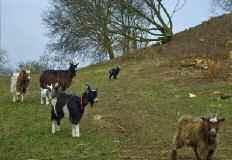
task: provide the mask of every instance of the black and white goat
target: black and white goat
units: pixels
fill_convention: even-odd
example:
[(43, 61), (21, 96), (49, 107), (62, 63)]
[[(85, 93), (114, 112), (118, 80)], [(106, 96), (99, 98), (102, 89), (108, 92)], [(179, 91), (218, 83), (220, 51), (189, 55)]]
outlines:
[(80, 137), (79, 124), (85, 110), (85, 108), (89, 102), (92, 107), (97, 100), (97, 90), (93, 90), (88, 84), (87, 88), (84, 93), (80, 97), (75, 95), (68, 94), (64, 92), (59, 90), (59, 86), (58, 88), (56, 84), (52, 92), (52, 96), (51, 105), (52, 107), (51, 112), (52, 130), (52, 134), (56, 133), (55, 132), (60, 130), (60, 122), (62, 118), (66, 115), (68, 116), (70, 121), (72, 125), (72, 137)]

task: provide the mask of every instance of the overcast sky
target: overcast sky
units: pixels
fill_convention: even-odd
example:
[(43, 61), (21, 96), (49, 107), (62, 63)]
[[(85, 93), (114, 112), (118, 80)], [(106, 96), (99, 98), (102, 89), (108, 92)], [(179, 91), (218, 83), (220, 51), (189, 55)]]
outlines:
[[(14, 64), (20, 61), (36, 60), (45, 52), (46, 48), (46, 43), (48, 42), (48, 38), (46, 36), (46, 29), (43, 23), (41, 18), (42, 12), (48, 8), (48, 4), (49, 0), (0, 0), (2, 3), (1, 16), (2, 14), (2, 40), (1, 44), (3, 49), (4, 49), (8, 52), (11, 64)], [(186, 28), (199, 24), (203, 21), (207, 20), (212, 15), (210, 12), (210, 0), (187, 0), (187, 2), (183, 9), (176, 14), (173, 19), (174, 27), (175, 32), (183, 30)], [(173, 6), (173, 0), (169, 0), (169, 7)]]

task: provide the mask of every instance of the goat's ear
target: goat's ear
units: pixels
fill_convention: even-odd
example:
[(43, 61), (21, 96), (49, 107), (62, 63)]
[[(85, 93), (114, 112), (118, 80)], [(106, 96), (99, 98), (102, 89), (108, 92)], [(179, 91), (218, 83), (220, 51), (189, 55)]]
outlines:
[(84, 84), (86, 85), (88, 90), (91, 90), (91, 88), (89, 84), (88, 83)]
[(50, 86), (48, 83), (47, 85), (47, 89), (48, 87), (51, 91), (53, 89), (53, 85), (51, 82)]
[(205, 122), (209, 121), (209, 118), (201, 117), (200, 119), (204, 121)]
[(225, 121), (225, 118), (219, 118), (218, 121), (220, 123)]

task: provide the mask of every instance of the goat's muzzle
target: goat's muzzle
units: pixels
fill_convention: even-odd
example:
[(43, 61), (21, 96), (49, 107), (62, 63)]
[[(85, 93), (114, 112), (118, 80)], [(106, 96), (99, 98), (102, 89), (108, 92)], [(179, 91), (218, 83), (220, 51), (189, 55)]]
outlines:
[(94, 99), (94, 103), (98, 102), (99, 100), (100, 99), (96, 98)]

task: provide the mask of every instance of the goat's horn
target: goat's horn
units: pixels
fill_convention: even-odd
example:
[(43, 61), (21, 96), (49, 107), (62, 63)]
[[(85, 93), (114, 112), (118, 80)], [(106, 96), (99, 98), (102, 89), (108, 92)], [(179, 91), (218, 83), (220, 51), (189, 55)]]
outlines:
[(55, 84), (55, 87), (58, 87), (59, 85), (59, 83), (57, 81)]
[(206, 117), (207, 116), (208, 118), (209, 114), (209, 110), (207, 109)]
[(86, 86), (90, 88), (91, 88), (89, 84), (87, 83), (85, 83)]

